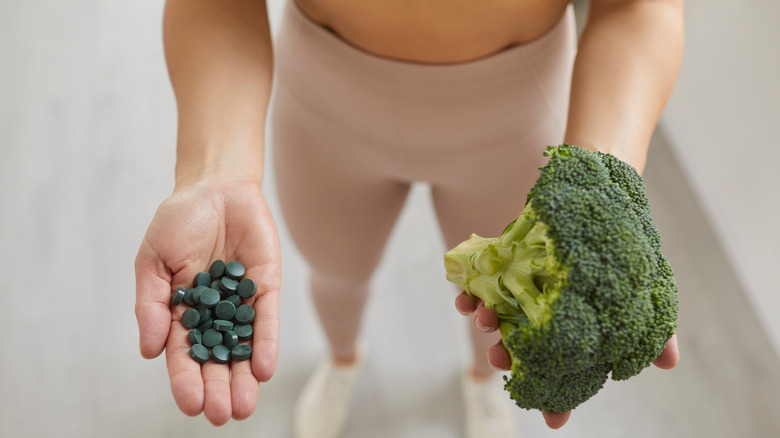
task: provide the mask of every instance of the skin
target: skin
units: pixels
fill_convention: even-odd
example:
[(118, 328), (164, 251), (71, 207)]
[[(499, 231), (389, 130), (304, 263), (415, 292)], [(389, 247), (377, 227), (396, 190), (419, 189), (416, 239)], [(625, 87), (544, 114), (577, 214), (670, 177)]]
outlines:
[[(214, 425), (248, 417), (255, 409), (260, 383), (272, 378), (278, 353), (278, 298), (281, 274), (278, 234), (262, 193), (262, 177), (266, 112), (272, 84), (273, 58), (265, 1), (167, 0), (163, 26), (165, 54), (179, 113), (175, 190), (159, 207), (143, 240), (136, 259), (136, 314), (139, 326), (141, 355), (146, 358), (158, 357), (165, 349), (173, 397), (186, 415), (204, 414)], [(651, 135), (673, 87), (681, 59), (683, 43), (682, 0), (591, 0), (588, 22), (581, 39), (574, 70), (566, 142), (611, 153), (642, 171)], [(566, 1), (538, 0), (508, 1), (490, 9), (472, 1), (411, 3), (406, 0), (336, 2), (332, 0), (302, 1), (302, 9), (354, 45), (380, 56), (421, 63), (454, 63), (477, 59), (535, 38), (556, 23), (564, 11)], [(259, 283), (253, 304), (256, 314), (252, 361), (237, 362), (228, 367), (211, 363), (201, 367), (187, 356), (186, 331), (180, 323), (181, 309), (170, 310), (170, 294), (177, 286), (189, 284), (196, 273), (216, 259), (243, 261), (248, 276)], [(496, 314), (461, 294), (455, 301), (459, 311), (472, 315), (477, 330), (495, 332)], [(508, 368), (508, 355), (500, 343), (488, 350), (487, 358), (475, 359), (474, 370), (488, 362), (498, 369)], [(679, 358), (675, 336), (655, 364), (664, 370), (675, 366)], [(542, 413), (549, 427), (560, 428), (569, 418), (568, 413)]]

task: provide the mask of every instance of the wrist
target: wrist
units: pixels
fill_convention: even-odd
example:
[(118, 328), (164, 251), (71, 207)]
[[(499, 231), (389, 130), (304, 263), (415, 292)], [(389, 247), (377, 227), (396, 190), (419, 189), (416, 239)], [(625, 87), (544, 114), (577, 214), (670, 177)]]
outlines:
[(635, 168), (640, 175), (642, 174), (646, 161), (647, 148), (636, 147), (632, 146), (626, 147), (619, 147), (614, 145), (614, 142), (606, 141), (595, 141), (585, 137), (569, 136), (567, 135), (565, 143), (577, 146), (587, 150), (600, 152), (613, 155), (613, 156)]
[(261, 184), (263, 175), (263, 146), (239, 145), (224, 146), (226, 145), (199, 146), (191, 143), (185, 148), (181, 144), (178, 148), (177, 161), (175, 171), (175, 187), (174, 191), (200, 183), (211, 181), (246, 181)]
[(181, 166), (177, 164), (176, 168), (175, 183), (175, 191), (184, 188), (200, 183), (212, 181), (242, 181), (253, 182), (260, 185), (262, 181), (262, 169), (251, 166), (222, 166), (218, 164), (214, 164), (197, 166)]

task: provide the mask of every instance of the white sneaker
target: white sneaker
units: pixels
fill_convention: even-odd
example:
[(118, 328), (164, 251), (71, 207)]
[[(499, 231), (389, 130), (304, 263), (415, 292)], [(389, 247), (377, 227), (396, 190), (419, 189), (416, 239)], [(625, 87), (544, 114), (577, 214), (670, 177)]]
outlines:
[(461, 378), (465, 420), (465, 438), (512, 438), (516, 436), (515, 426), (508, 394), (503, 389), (503, 380), (500, 373), (495, 373), (485, 380), (478, 381), (473, 378), (470, 371), (466, 370), (462, 374)]
[(330, 355), (321, 358), (298, 398), (293, 415), (293, 429), (295, 438), (335, 438), (340, 436), (348, 416), (355, 387), (365, 368), (366, 361), (365, 354), (359, 349), (357, 353), (356, 361), (350, 366), (341, 366), (334, 364)]

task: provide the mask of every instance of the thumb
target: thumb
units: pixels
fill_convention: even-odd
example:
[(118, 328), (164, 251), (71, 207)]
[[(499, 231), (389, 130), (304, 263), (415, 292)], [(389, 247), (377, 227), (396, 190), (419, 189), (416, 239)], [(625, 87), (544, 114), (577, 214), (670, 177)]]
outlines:
[(171, 295), (171, 276), (163, 261), (145, 240), (138, 252), (135, 262), (136, 296), (135, 312), (139, 328), (141, 354), (144, 358), (151, 359), (161, 354), (165, 345), (171, 325), (170, 299)]

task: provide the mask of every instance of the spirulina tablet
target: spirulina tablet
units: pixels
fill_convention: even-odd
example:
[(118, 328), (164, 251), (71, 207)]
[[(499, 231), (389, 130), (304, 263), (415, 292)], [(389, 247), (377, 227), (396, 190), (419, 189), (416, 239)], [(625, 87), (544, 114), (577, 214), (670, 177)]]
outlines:
[(240, 340), (247, 340), (251, 338), (253, 333), (253, 328), (251, 324), (238, 324), (233, 327), (233, 331), (237, 334)]
[(217, 278), (224, 276), (225, 274), (226, 263), (222, 260), (216, 260), (210, 265), (209, 272), (212, 277)]
[(194, 287), (200, 286), (204, 286), (208, 287), (211, 284), (212, 280), (210, 273), (206, 272), (200, 272), (195, 276), (194, 281)]
[(227, 276), (235, 280), (240, 280), (243, 275), (245, 274), (246, 270), (243, 264), (237, 261), (231, 261), (226, 265), (225, 272)]
[(200, 314), (196, 309), (190, 308), (183, 312), (181, 321), (183, 326), (187, 328), (193, 328), (197, 326), (200, 319)]
[(249, 324), (254, 320), (255, 316), (255, 312), (251, 305), (243, 304), (236, 309), (235, 316), (236, 321), (240, 324)]
[(193, 289), (193, 291), (191, 300), (194, 304), (193, 308), (194, 307), (197, 306), (201, 303), (200, 301), (200, 297), (204, 291), (208, 290), (209, 289), (205, 286), (198, 286)]
[(236, 313), (236, 306), (231, 302), (226, 300), (218, 303), (215, 309), (216, 318), (224, 320), (229, 320), (233, 318)]
[(171, 301), (171, 305), (175, 306), (180, 304), (184, 298), (186, 294), (186, 289), (182, 287), (178, 287), (176, 291), (173, 292)]
[(198, 323), (198, 325), (204, 324), (207, 321), (212, 317), (212, 310), (206, 307), (201, 304), (196, 309), (201, 314), (200, 319)]
[(220, 281), (220, 287), (223, 292), (229, 295), (230, 294), (236, 293), (238, 285), (238, 281), (228, 277), (223, 277)]
[(225, 298), (224, 301), (226, 301), (230, 302), (236, 307), (237, 307), (242, 304), (241, 303), (241, 297), (237, 294), (232, 294)]
[(195, 288), (190, 288), (186, 290), (185, 295), (183, 299), (186, 304), (191, 307), (195, 307), (198, 305), (194, 302), (193, 297), (193, 295)]
[(216, 330), (212, 329), (208, 329), (202, 336), (202, 342), (204, 346), (211, 348), (222, 343), (223, 339), (222, 333)]
[(218, 320), (214, 320), (213, 324), (213, 328), (221, 332), (232, 330), (234, 326), (234, 323), (230, 321), (216, 319)]
[(227, 331), (222, 334), (223, 336), (222, 344), (231, 349), (238, 345), (239, 340), (237, 334), (233, 331)]
[(196, 344), (191, 347), (189, 354), (192, 358), (197, 362), (201, 364), (205, 363), (209, 358), (209, 352), (207, 348), (200, 344)]
[(237, 290), (238, 295), (242, 298), (249, 298), (255, 295), (257, 289), (257, 285), (252, 279), (244, 278), (238, 283)]
[(217, 363), (224, 364), (230, 361), (231, 354), (231, 350), (221, 344), (216, 346), (212, 349), (212, 353), (211, 355), (213, 360)]
[(200, 331), (196, 329), (192, 329), (188, 334), (188, 338), (189, 340), (191, 345), (201, 344), (202, 342), (202, 335)]
[(213, 324), (213, 319), (210, 318), (203, 323), (198, 325), (197, 329), (202, 333), (205, 333), (207, 330), (212, 328)]
[(234, 347), (231, 351), (233, 359), (237, 361), (245, 360), (251, 358), (252, 349), (250, 345), (241, 344), (243, 345), (238, 345)]
[(206, 288), (200, 295), (199, 300), (202, 305), (209, 308), (213, 308), (218, 304), (220, 300), (220, 296), (219, 292), (215, 290), (210, 288)]

